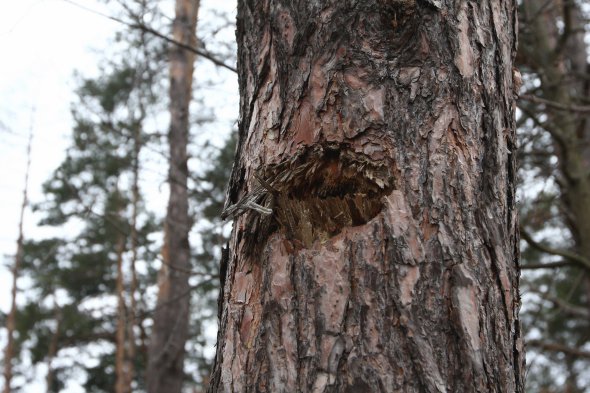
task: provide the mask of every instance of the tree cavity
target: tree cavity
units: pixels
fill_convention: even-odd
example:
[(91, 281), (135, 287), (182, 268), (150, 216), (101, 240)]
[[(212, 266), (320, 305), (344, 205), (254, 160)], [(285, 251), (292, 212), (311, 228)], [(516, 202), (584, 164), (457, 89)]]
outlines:
[(393, 188), (392, 165), (386, 161), (377, 164), (364, 154), (352, 151), (347, 144), (323, 144), (308, 148), (289, 160), (268, 168), (268, 176), (272, 179), (274, 214), (276, 222), (289, 238), (298, 242), (305, 248), (309, 248), (317, 241), (323, 242), (338, 234), (345, 228), (363, 225), (379, 214), (383, 208), (383, 196), (388, 194)]

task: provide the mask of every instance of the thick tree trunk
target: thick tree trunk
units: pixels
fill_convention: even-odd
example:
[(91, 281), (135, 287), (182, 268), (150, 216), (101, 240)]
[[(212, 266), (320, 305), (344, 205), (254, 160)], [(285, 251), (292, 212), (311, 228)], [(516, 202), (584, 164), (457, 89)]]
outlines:
[(236, 217), (231, 240), (215, 366), (210, 392), (523, 392), (523, 356), (518, 319), (518, 241), (515, 202), (513, 59), (516, 42), (515, 4), (511, 1), (392, 0), (301, 2), (267, 1), (238, 1), (239, 72), (241, 100), (240, 141), (225, 214)]
[[(194, 54), (174, 45), (170, 52), (170, 109), (171, 121), (169, 133), (170, 155), (170, 163), (169, 176), (170, 192), (165, 228), (165, 239), (162, 253), (163, 263), (159, 276), (159, 289), (157, 307), (154, 317), (154, 324), (150, 341), (147, 381), (148, 392), (154, 393), (180, 392), (184, 378), (183, 364), (184, 360), (184, 348), (188, 333), (189, 293), (190, 249), (188, 236), (191, 226), (188, 209), (187, 176), (187, 151), (189, 124), (189, 112), (194, 64)], [(199, 0), (176, 0), (176, 15), (173, 26), (173, 35), (175, 40), (196, 47), (196, 38), (195, 34)]]

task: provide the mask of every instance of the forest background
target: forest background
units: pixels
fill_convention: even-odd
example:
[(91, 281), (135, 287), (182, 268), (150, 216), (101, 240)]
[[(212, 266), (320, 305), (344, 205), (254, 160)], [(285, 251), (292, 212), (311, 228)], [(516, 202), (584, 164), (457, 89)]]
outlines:
[[(28, 159), (30, 163), (16, 304), (11, 386), (3, 391), (114, 392), (121, 366), (116, 352), (124, 343), (118, 335), (123, 313), (134, 334), (133, 378), (129, 382), (133, 391), (144, 391), (149, 339), (157, 293), (157, 272), (161, 267), (164, 219), (168, 197), (168, 49), (178, 44), (170, 41), (174, 7), (173, 1), (130, 0), (102, 1), (37, 0), (0, 3), (0, 49), (11, 60), (0, 63), (0, 156), (0, 206), (3, 222), (0, 231), (0, 252), (4, 261), (0, 275), (1, 326), (6, 326), (11, 306), (12, 277)], [(529, 0), (520, 6), (520, 46), (517, 64), (522, 74), (518, 124), (520, 160), (519, 202), (522, 226), (522, 319), (527, 340), (527, 390), (531, 392), (590, 392), (590, 240), (585, 225), (590, 223), (590, 195), (579, 190), (590, 185), (590, 80), (588, 24), (589, 11), (583, 2), (572, 0)], [(191, 308), (183, 390), (198, 393), (205, 390), (214, 350), (217, 313), (218, 261), (230, 226), (219, 219), (232, 160), (239, 98), (235, 68), (235, 5), (234, 1), (201, 1), (197, 29), (196, 58), (190, 119), (188, 192), (192, 217), (190, 287)], [(4, 349), (7, 342), (7, 329), (1, 330), (0, 343)], [(139, 194), (133, 192), (134, 178), (138, 179)], [(128, 293), (135, 281), (134, 295)]]

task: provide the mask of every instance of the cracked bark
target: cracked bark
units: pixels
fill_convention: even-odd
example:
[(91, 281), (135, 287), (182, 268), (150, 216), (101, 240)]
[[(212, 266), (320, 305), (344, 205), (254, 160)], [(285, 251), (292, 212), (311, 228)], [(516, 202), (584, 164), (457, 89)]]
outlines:
[[(298, 2), (294, 1), (238, 1), (238, 61), (241, 101), (240, 139), (228, 196), (228, 210), (236, 213), (225, 282), (216, 360), (209, 392), (523, 392), (523, 353), (518, 320), (518, 231), (514, 197), (514, 104), (512, 63), (516, 45), (515, 6), (512, 1), (354, 1)], [(244, 200), (274, 211), (269, 215), (240, 207)], [(276, 192), (261, 192), (260, 176)]]

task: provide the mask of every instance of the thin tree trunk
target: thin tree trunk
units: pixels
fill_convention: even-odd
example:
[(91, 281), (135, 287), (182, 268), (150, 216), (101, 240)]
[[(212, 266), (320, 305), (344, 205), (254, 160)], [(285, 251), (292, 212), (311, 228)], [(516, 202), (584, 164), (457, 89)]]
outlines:
[(4, 378), (5, 382), (3, 392), (6, 393), (11, 393), (11, 385), (13, 374), (13, 360), (15, 355), (14, 340), (14, 333), (16, 326), (16, 318), (17, 308), (16, 304), (17, 292), (17, 284), (20, 266), (22, 264), (24, 239), (23, 229), (24, 215), (28, 202), (28, 185), (31, 162), (31, 153), (33, 134), (33, 126), (32, 124), (35, 110), (33, 108), (31, 118), (31, 129), (30, 129), (26, 155), (27, 159), (25, 174), (25, 182), (23, 192), (23, 197), (21, 206), (18, 230), (17, 247), (13, 266), (11, 270), (12, 276), (11, 307), (6, 319), (7, 341), (4, 353)]
[(125, 244), (126, 240), (124, 235), (120, 233), (117, 245), (117, 272), (116, 287), (118, 304), (117, 311), (116, 345), (115, 364), (116, 375), (115, 390), (116, 393), (130, 393), (131, 389), (128, 376), (129, 370), (129, 361), (127, 357), (127, 350), (128, 340), (127, 336), (128, 316), (127, 308), (125, 298), (125, 291), (123, 267), (123, 254), (125, 250)]
[[(585, 44), (581, 11), (575, 4), (567, 11), (570, 15), (563, 14), (556, 3), (548, 7), (543, 0), (531, 0), (523, 3), (524, 15), (537, 15), (530, 22), (528, 28), (531, 33), (524, 36), (527, 40), (522, 47), (524, 55), (530, 67), (539, 73), (541, 84), (538, 91), (543, 98), (567, 107), (577, 104), (576, 98), (585, 96), (589, 93), (587, 81), (582, 77), (578, 81), (574, 75), (582, 75), (588, 72), (586, 62), (587, 45)], [(565, 221), (569, 226), (579, 252), (584, 257), (590, 260), (590, 116), (565, 110), (559, 110), (552, 108), (545, 108), (544, 113), (549, 119), (556, 154), (559, 160), (560, 175), (558, 183), (561, 188), (562, 201), (566, 214)], [(558, 32), (557, 20), (569, 19), (569, 34), (565, 38), (565, 32)]]
[(211, 392), (523, 392), (523, 354), (519, 323), (517, 214), (514, 200), (515, 156), (513, 60), (516, 44), (516, 18), (514, 1), (423, 0), (294, 2), (283, 0), (250, 2), (238, 1), (238, 61), (241, 101), (240, 140), (225, 215), (235, 217), (223, 295), (223, 306)]
[(53, 366), (53, 361), (58, 352), (58, 348), (60, 332), (62, 315), (61, 309), (57, 303), (54, 296), (55, 321), (56, 323), (55, 329), (51, 338), (49, 345), (48, 353), (47, 358), (47, 371), (45, 379), (46, 383), (46, 392), (50, 393), (54, 392), (53, 387), (55, 378), (55, 374)]
[[(140, 102), (141, 121), (136, 122), (133, 131), (133, 152), (131, 198), (130, 247), (131, 257), (129, 261), (130, 282), (128, 294), (126, 289), (123, 266), (124, 262), (123, 255), (125, 238), (121, 235), (119, 248), (117, 270), (118, 313), (116, 362), (117, 378), (115, 388), (116, 393), (131, 393), (135, 374), (136, 348), (135, 328), (137, 324), (137, 303), (136, 296), (138, 281), (136, 267), (138, 242), (137, 225), (138, 206), (140, 197), (139, 190), (139, 157), (141, 149), (140, 128), (145, 118), (145, 109)], [(128, 296), (129, 301), (125, 300)]]
[[(150, 340), (149, 361), (147, 372), (147, 385), (149, 393), (181, 392), (184, 375), (183, 367), (185, 342), (188, 336), (189, 306), (189, 284), (190, 256), (189, 233), (191, 226), (188, 210), (187, 177), (187, 149), (189, 129), (189, 106), (191, 99), (192, 81), (195, 55), (175, 45), (170, 51), (170, 107), (171, 121), (169, 133), (170, 155), (170, 163), (169, 176), (170, 192), (165, 228), (165, 236), (162, 254), (163, 262), (159, 275), (158, 307), (154, 316), (154, 324)], [(199, 0), (176, 0), (176, 15), (173, 26), (173, 35), (175, 40), (192, 46), (196, 45), (196, 26), (199, 4)]]
[[(135, 327), (142, 322), (137, 320), (137, 302), (136, 297), (138, 282), (136, 267), (138, 247), (137, 220), (139, 199), (139, 157), (141, 149), (140, 131), (139, 127), (135, 127), (134, 132), (134, 150), (133, 173), (132, 196), (132, 212), (130, 234), (131, 246), (131, 258), (130, 262), (131, 280), (129, 292), (130, 302), (127, 321), (127, 337), (128, 343), (127, 347), (128, 371), (126, 384), (130, 392), (135, 374), (136, 348), (136, 344)], [(140, 110), (144, 113), (143, 106)]]

